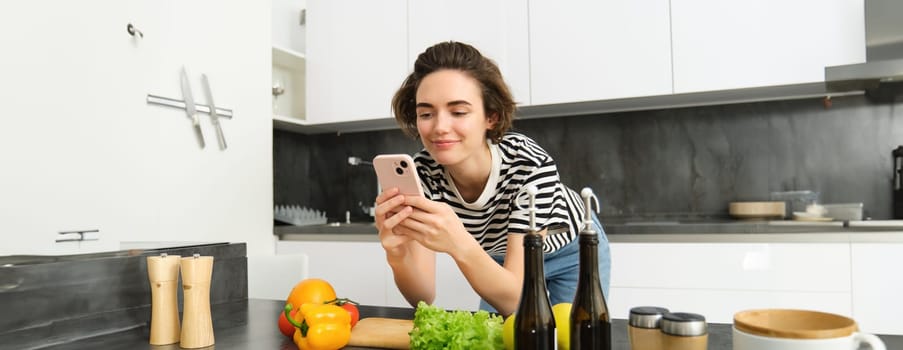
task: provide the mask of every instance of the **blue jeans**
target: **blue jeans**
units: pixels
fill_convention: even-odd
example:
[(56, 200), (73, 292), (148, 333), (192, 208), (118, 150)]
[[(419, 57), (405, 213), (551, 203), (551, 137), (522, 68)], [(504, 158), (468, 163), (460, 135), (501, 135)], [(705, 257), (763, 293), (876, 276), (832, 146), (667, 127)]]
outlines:
[[(572, 303), (576, 292), (579, 270), (579, 236), (560, 249), (544, 256), (544, 272), (551, 305), (565, 302)], [(595, 230), (599, 233), (598, 260), (599, 274), (604, 295), (607, 300), (609, 294), (610, 272), (611, 264), (609, 243), (600, 222), (594, 212), (593, 219)], [(496, 312), (494, 308), (481, 298), (479, 309)], [(500, 265), (504, 263), (505, 255), (489, 255)]]

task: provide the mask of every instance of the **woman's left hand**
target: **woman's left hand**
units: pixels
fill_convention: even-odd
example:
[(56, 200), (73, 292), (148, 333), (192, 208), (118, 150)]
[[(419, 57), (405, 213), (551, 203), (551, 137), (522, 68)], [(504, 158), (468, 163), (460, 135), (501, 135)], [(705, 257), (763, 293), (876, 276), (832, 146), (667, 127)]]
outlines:
[(416, 208), (407, 218), (399, 223), (395, 230), (417, 241), (425, 247), (437, 252), (443, 252), (453, 256), (456, 249), (460, 249), (476, 243), (475, 239), (467, 232), (457, 215), (450, 206), (444, 203), (433, 201), (422, 197), (406, 196), (404, 205)]

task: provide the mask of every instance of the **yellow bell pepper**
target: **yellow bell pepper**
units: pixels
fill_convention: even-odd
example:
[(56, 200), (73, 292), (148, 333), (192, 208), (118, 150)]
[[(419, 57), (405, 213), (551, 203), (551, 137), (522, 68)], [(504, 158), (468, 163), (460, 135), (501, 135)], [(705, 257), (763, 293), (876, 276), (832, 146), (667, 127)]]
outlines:
[(291, 304), (287, 304), (285, 310), (288, 320), (297, 328), (293, 336), (293, 340), (300, 350), (336, 350), (345, 346), (350, 339), (351, 327), (351, 318), (347, 310), (332, 304), (303, 304), (295, 316), (303, 319), (299, 322), (289, 315), (292, 308)]

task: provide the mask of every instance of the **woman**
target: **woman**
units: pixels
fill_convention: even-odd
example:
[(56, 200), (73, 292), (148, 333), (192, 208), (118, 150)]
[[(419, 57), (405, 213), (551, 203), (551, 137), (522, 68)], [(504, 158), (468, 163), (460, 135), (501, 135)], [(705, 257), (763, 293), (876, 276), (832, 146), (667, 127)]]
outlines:
[[(538, 186), (536, 225), (545, 238), (545, 274), (552, 304), (573, 301), (577, 282), (579, 249), (576, 236), (582, 227), (584, 208), (579, 195), (561, 183), (554, 160), (534, 141), (523, 135), (509, 132), (515, 107), (512, 97), (496, 65), (470, 45), (454, 42), (443, 42), (430, 47), (417, 58), (414, 69), (393, 97), (392, 105), (396, 120), (406, 134), (419, 138), (425, 148), (413, 157), (427, 198), (400, 195), (397, 188), (387, 189), (377, 197), (376, 221), (380, 239), (399, 290), (412, 306), (422, 300), (431, 304), (435, 296), (436, 276), (435, 253), (445, 253), (451, 256), (477, 294), (482, 298), (480, 309), (511, 315), (517, 309), (523, 282), (523, 236), (530, 227), (522, 191), (528, 185)], [(608, 243), (598, 219), (593, 215), (596, 230), (600, 232), (599, 259), (603, 289), (607, 296), (610, 264)]]

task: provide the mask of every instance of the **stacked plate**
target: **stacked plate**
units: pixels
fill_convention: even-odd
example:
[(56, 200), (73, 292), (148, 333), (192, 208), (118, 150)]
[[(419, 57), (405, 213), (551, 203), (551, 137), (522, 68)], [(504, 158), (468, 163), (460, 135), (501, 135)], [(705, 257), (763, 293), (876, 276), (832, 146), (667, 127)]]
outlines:
[(793, 211), (793, 219), (799, 221), (812, 221), (817, 222), (832, 221), (834, 218), (826, 216), (827, 212), (826, 208), (824, 206), (816, 204), (811, 204), (806, 207), (806, 210), (802, 212), (798, 211)]

